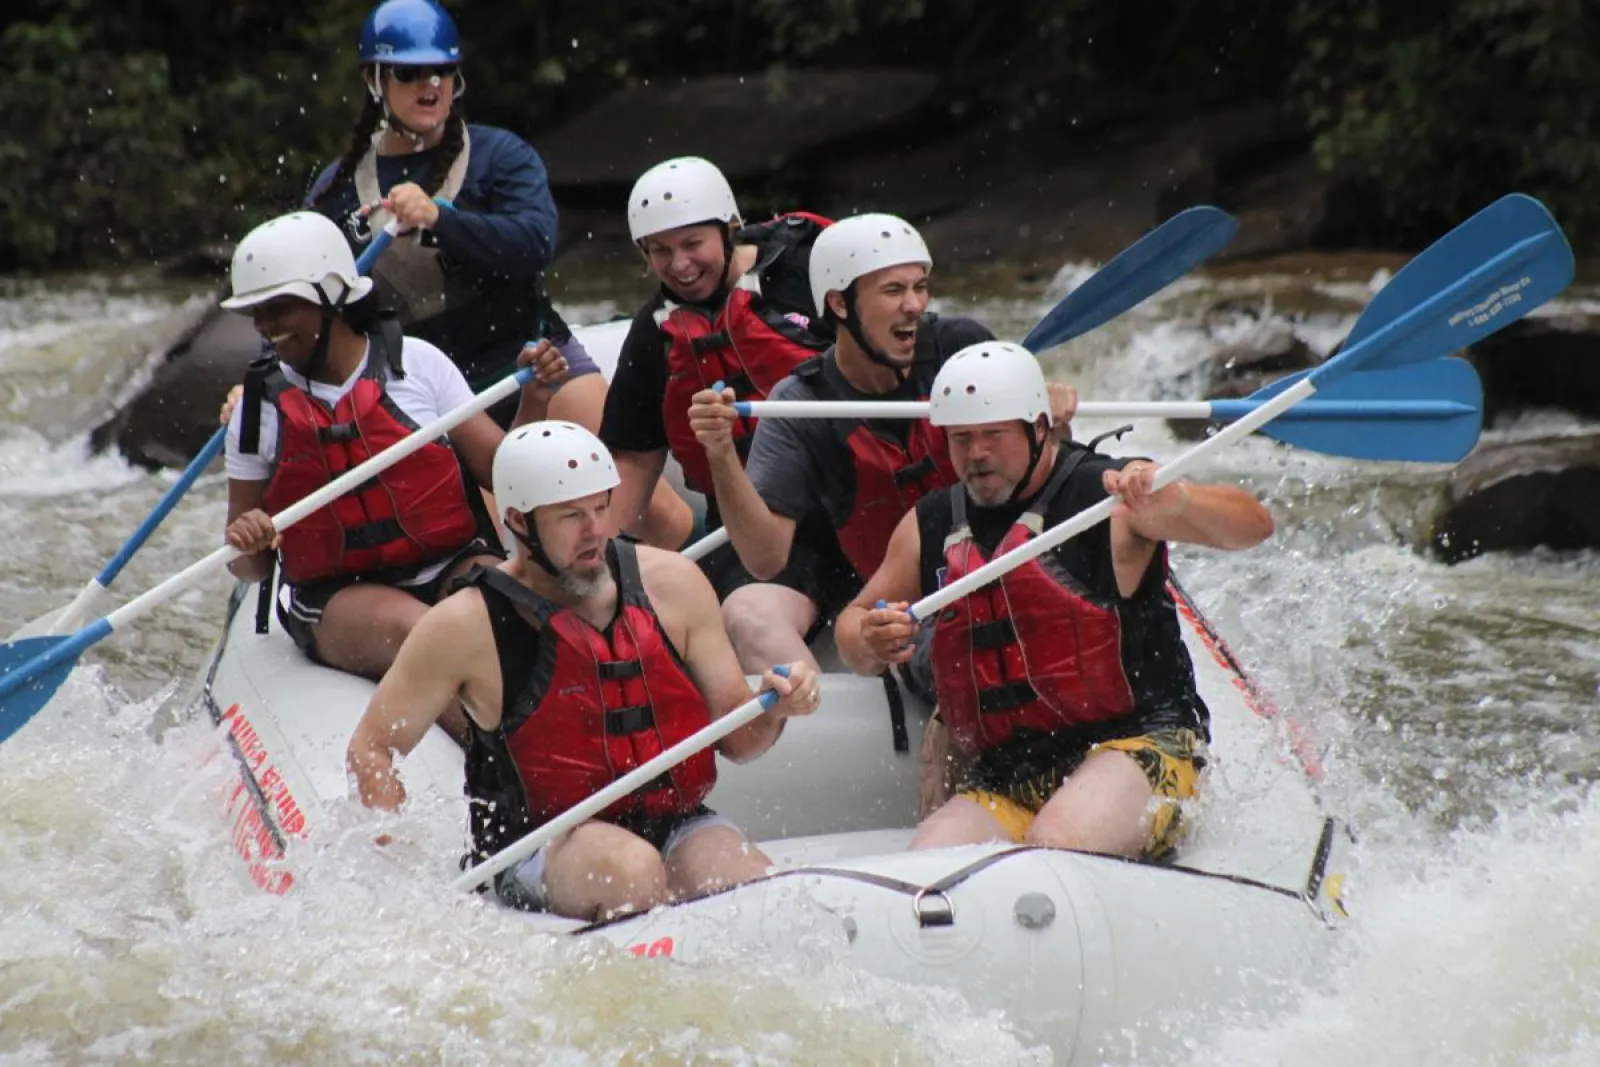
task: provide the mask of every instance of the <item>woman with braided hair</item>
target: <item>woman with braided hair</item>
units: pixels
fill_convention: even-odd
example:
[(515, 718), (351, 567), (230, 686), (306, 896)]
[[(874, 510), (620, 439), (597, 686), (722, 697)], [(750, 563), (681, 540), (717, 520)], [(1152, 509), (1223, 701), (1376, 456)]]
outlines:
[[(380, 302), (397, 313), (407, 334), (435, 344), (459, 366), (474, 391), (480, 391), (536, 357), (565, 371), (565, 379), (553, 393), (540, 381), (488, 411), (502, 428), (550, 417), (598, 429), (607, 388), (598, 368), (550, 304), (542, 273), (554, 257), (558, 218), (542, 159), (532, 147), (511, 131), (465, 121), (460, 103), (466, 88), (458, 29), (449, 14), (433, 0), (382, 0), (367, 17), (358, 46), (365, 97), (344, 156), (321, 172), (305, 204), (341, 225), (357, 254), (391, 218), (402, 230), (372, 268)], [(651, 541), (675, 546), (686, 538), (694, 519), (686, 504), (665, 486), (652, 497), (646, 535)], [(538, 346), (546, 338), (560, 350), (545, 356)]]

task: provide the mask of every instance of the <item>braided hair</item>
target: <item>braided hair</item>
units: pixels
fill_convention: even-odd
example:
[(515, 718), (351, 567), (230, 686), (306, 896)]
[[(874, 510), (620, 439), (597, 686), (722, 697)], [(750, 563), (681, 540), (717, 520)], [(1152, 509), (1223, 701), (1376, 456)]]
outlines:
[(332, 177), (315, 196), (311, 206), (317, 206), (353, 175), (357, 167), (371, 147), (373, 137), (384, 121), (385, 114), (383, 102), (371, 94), (363, 94), (364, 103), (354, 123), (346, 151), (339, 161)]
[[(361, 161), (371, 149), (373, 137), (383, 125), (386, 117), (385, 105), (380, 98), (368, 93), (352, 128), (347, 148), (330, 179), (316, 194), (311, 203), (312, 208), (318, 206), (354, 174)], [(443, 187), (450, 171), (464, 145), (466, 122), (461, 103), (453, 101), (443, 137), (439, 145), (440, 155), (429, 195), (436, 195)]]
[(438, 147), (439, 154), (437, 159), (431, 186), (427, 191), (429, 196), (439, 195), (447, 180), (450, 170), (456, 161), (463, 147), (465, 135), (466, 123), (461, 104), (453, 99), (451, 110), (446, 120), (445, 130)]

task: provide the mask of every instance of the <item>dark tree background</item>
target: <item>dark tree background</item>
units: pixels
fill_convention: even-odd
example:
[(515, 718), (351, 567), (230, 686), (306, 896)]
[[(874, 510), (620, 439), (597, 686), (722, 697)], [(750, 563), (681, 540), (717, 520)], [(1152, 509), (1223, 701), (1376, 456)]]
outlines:
[[(997, 120), (1017, 143), (1104, 135), (1135, 121), (1179, 122), (1204, 109), (1256, 101), (1281, 103), (1330, 179), (1327, 218), (1315, 242), (1326, 246), (1417, 247), (1495, 196), (1516, 188), (1544, 199), (1582, 251), (1600, 245), (1600, 0), (1086, 0), (902, 0), (894, 5), (860, 0), (609, 0), (462, 0), (450, 5), (466, 40), (471, 117), (515, 129), (532, 140), (618, 89), (646, 78), (865, 66), (917, 68), (937, 77), (936, 97), (910, 128), (917, 137)], [(1, 42), (9, 76), (0, 79), (0, 211), (0, 270), (25, 270), (136, 261), (238, 236), (253, 223), (296, 204), (318, 166), (341, 151), (359, 98), (353, 51), (366, 0), (123, 0), (13, 0)]]

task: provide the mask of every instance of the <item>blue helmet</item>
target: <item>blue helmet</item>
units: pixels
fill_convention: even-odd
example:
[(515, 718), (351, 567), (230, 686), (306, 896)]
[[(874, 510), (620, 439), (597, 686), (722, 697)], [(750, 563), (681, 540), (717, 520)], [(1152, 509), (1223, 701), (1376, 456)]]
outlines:
[(359, 46), (359, 61), (363, 64), (415, 65), (456, 64), (462, 60), (458, 30), (451, 16), (434, 0), (384, 0), (369, 15), (362, 29)]

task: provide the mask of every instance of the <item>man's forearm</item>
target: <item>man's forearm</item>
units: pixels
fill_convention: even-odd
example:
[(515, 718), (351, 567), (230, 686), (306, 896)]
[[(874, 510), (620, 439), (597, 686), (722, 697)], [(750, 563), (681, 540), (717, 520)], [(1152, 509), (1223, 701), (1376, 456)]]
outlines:
[(752, 575), (763, 580), (771, 580), (786, 566), (792, 541), (793, 526), (772, 513), (760, 496), (740, 462), (736, 451), (730, 448), (727, 452), (709, 455), (717, 504), (721, 519), (742, 562)]

